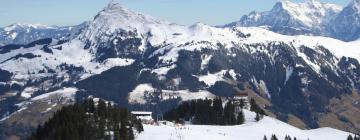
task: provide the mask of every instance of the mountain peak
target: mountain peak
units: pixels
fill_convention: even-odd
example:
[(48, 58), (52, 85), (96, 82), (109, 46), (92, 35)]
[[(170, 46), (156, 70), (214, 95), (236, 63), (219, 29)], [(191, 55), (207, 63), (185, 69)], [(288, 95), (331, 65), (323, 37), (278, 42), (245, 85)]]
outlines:
[(360, 0), (352, 0), (352, 2), (350, 2), (350, 4), (346, 7), (350, 7), (359, 11), (360, 11)]
[(130, 10), (124, 7), (120, 4), (116, 2), (112, 1), (101, 11), (100, 11), (90, 23), (89, 27), (80, 35), (81, 40), (91, 41), (92, 45), (96, 45), (97, 43), (102, 41), (106, 42), (109, 38), (109, 37), (119, 33), (120, 32), (131, 32), (133, 35), (138, 36), (144, 35), (151, 31), (155, 30), (159, 32), (163, 32), (163, 29), (157, 29), (161, 27), (166, 27), (172, 23), (163, 20), (157, 19), (157, 18)]
[(102, 10), (105, 12), (112, 13), (110, 12), (125, 13), (129, 13), (132, 11), (130, 11), (124, 7), (119, 3), (114, 1), (112, 1)]
[(145, 23), (149, 20), (148, 17), (142, 14), (131, 11), (124, 7), (119, 3), (112, 1), (105, 7), (105, 8), (96, 15), (94, 19), (91, 23), (89, 29), (89, 30), (86, 34), (100, 35), (104, 33), (111, 33), (120, 28), (121, 28), (125, 30), (129, 29), (130, 30), (132, 29), (140, 23)]
[(134, 26), (134, 23), (143, 23), (141, 24), (159, 22), (161, 21), (153, 17), (140, 13), (135, 12), (128, 9), (122, 6), (121, 4), (114, 1), (112, 1), (95, 17), (94, 22), (99, 22), (99, 24), (108, 24), (111, 26), (122, 26), (120, 25), (129, 26)]
[(322, 5), (327, 5), (322, 3), (318, 0), (308, 0), (305, 2), (308, 6), (309, 7), (316, 9), (323, 9), (321, 8), (325, 6)]
[(360, 2), (360, 0), (353, 0), (352, 3), (355, 4), (359, 4)]
[(313, 4), (322, 3), (318, 0), (308, 0), (305, 2)]
[(280, 1), (276, 2), (276, 3), (273, 7), (271, 11), (281, 10), (285, 9), (286, 5), (287, 5), (292, 2), (289, 1), (287, 0), (284, 0)]

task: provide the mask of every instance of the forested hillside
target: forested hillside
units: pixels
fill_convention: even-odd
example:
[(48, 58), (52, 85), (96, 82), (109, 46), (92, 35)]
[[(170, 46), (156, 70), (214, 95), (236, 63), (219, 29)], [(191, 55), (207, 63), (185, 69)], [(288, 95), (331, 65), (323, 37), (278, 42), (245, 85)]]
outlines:
[[(245, 106), (244, 102), (241, 102), (240, 105), (236, 105), (232, 100), (227, 100), (223, 101), (220, 97), (213, 99), (201, 99), (182, 102), (179, 106), (165, 113), (164, 118), (169, 121), (173, 121), (181, 123), (185, 121), (191, 122), (192, 124), (207, 125), (236, 125), (243, 124), (245, 120), (243, 110)], [(266, 115), (265, 111), (258, 106), (255, 100), (251, 99), (250, 104), (250, 110), (256, 113), (254, 120), (258, 121), (265, 115)]]
[(89, 140), (97, 140), (102, 139), (107, 140), (111, 139), (116, 140), (134, 140), (134, 133), (139, 133), (143, 131), (143, 127), (140, 120), (136, 119), (127, 109), (118, 107), (113, 105), (109, 102), (106, 103), (104, 100), (98, 100), (88, 99), (81, 103), (76, 103), (73, 105), (64, 107), (60, 110), (56, 112), (52, 118), (47, 121), (44, 125), (38, 127), (36, 131), (29, 138), (29, 140), (80, 140), (84, 139)]

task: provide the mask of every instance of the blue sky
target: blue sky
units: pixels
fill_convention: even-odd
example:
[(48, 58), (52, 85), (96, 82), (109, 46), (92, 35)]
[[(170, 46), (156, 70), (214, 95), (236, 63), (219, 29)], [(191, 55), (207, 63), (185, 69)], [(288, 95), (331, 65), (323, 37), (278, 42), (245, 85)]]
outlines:
[[(130, 9), (174, 22), (181, 24), (188, 25), (198, 22), (201, 22), (212, 25), (219, 25), (238, 20), (241, 16), (254, 10), (259, 11), (265, 11), (270, 9), (279, 0), (116, 0), (118, 1)], [(91, 20), (110, 0), (0, 0), (0, 26), (5, 26), (14, 23), (38, 23), (52, 25), (75, 25), (87, 20)], [(346, 0), (320, 0), (323, 2), (328, 2), (341, 5), (345, 5), (350, 1)], [(305, 0), (291, 0), (295, 2), (301, 2)]]

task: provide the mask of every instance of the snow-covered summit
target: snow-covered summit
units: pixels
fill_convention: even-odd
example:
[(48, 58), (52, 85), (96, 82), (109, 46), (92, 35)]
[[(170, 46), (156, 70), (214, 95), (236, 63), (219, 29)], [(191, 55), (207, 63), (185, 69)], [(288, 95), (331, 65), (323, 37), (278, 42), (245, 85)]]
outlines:
[(289, 35), (307, 35), (324, 36), (331, 37), (345, 41), (351, 41), (355, 40), (359, 38), (360, 28), (360, 22), (359, 18), (360, 10), (360, 0), (355, 0), (351, 1), (346, 7), (342, 7), (334, 4), (324, 3), (317, 0), (308, 0), (302, 3), (296, 3), (286, 0), (277, 2), (273, 8), (269, 11), (263, 12), (252, 12), (247, 15), (244, 15), (239, 21), (233, 22), (223, 26), (225, 27), (244, 26), (249, 27), (253, 26), (265, 28), (278, 33)]
[(335, 4), (331, 4), (323, 3), (317, 0), (309, 0), (303, 3), (294, 3), (287, 0), (283, 0), (285, 1), (280, 1), (276, 3), (274, 7), (270, 11), (264, 12), (252, 12), (249, 14), (242, 17), (239, 22), (234, 22), (225, 26), (232, 26), (236, 25), (243, 26), (265, 26), (278, 27), (282, 26), (298, 28), (306, 27), (307, 28), (317, 28), (316, 26), (323, 24), (328, 21), (330, 17), (337, 13), (341, 11), (341, 7)]
[(338, 14), (333, 18), (328, 26), (328, 32), (335, 38), (339, 38), (343, 40), (349, 41), (358, 39), (360, 36), (360, 0), (353, 0)]
[(149, 30), (149, 26), (153, 26), (165, 24), (169, 25), (170, 23), (164, 20), (161, 20), (145, 14), (139, 13), (129, 10), (121, 5), (121, 4), (113, 2), (111, 2), (101, 11), (97, 14), (94, 19), (90, 24), (89, 28), (85, 31), (82, 37), (86, 37), (90, 38), (90, 40), (94, 39), (96, 37), (103, 35), (108, 35), (113, 33), (120, 29), (128, 31), (133, 31), (140, 30), (140, 32), (144, 32), (148, 30)]

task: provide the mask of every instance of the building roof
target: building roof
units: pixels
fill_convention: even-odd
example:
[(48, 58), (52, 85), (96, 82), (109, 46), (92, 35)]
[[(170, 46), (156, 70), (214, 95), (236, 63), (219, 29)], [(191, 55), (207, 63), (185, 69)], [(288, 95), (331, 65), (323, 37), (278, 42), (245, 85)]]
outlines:
[(143, 114), (150, 115), (152, 114), (152, 112), (142, 111), (132, 111), (131, 113), (135, 115), (139, 114)]
[(241, 97), (248, 96), (248, 93), (244, 92), (237, 92), (239, 93), (235, 93), (234, 96)]

